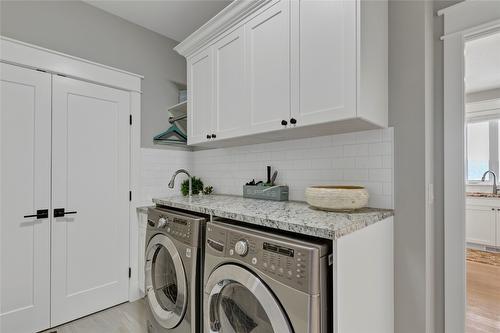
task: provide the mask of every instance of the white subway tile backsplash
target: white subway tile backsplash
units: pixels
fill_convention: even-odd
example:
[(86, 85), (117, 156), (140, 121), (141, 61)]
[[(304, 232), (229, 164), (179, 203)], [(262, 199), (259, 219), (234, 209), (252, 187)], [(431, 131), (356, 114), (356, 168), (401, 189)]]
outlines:
[(368, 157), (358, 157), (356, 158), (356, 162), (355, 164), (356, 168), (367, 169), (375, 169), (382, 168), (382, 156), (372, 156)]
[(371, 171), (372, 170), (362, 169), (348, 169), (344, 170), (344, 180), (349, 181), (365, 181), (369, 180), (369, 171)]
[(370, 130), (372, 131), (368, 131), (360, 132), (356, 133), (356, 143), (366, 143), (381, 142), (382, 140), (382, 131), (380, 130)]
[(194, 176), (201, 177), (205, 184), (213, 186), (216, 193), (241, 195), (243, 184), (253, 179), (265, 181), (266, 175), (265, 165), (269, 165), (278, 170), (277, 183), (290, 185), (290, 200), (305, 200), (304, 193), (307, 186), (329, 184), (366, 186), (370, 194), (369, 206), (387, 208), (393, 208), (393, 182), (392, 178), (393, 168), (393, 128), (369, 131), (278, 142), (191, 152), (165, 150), (143, 149), (143, 200), (148, 201), (151, 197), (171, 195), (180, 193), (178, 187), (182, 179), (177, 182), (175, 190), (167, 189), (167, 183), (175, 169), (185, 168), (191, 171)]
[(392, 144), (389, 142), (381, 142), (383, 143), (378, 143), (370, 144), (369, 149), (369, 154), (373, 156), (374, 155), (390, 155), (392, 151)]
[(367, 144), (349, 144), (343, 146), (343, 155), (346, 156), (354, 156), (352, 157), (361, 156), (367, 156), (369, 153), (369, 145)]
[(390, 169), (373, 169), (369, 170), (369, 179), (372, 181), (391, 182), (392, 178), (392, 173)]

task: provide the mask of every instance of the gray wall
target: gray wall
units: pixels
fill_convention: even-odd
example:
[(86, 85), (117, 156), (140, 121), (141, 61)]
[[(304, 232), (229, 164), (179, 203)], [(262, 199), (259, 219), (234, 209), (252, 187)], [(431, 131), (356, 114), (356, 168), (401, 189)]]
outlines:
[(186, 84), (186, 60), (171, 49), (178, 43), (170, 39), (79, 1), (2, 1), (0, 3), (0, 33), (5, 36), (97, 62), (139, 74), (144, 75), (143, 85), (141, 127), (142, 132), (141, 145), (145, 147), (153, 147), (152, 137), (168, 127), (167, 107), (177, 103), (177, 83)]
[[(394, 138), (394, 194), (396, 211), (395, 220), (395, 332), (401, 333), (444, 332), (444, 277), (443, 152), (443, 45), (440, 39), (443, 29), (442, 17), (436, 15), (437, 10), (454, 4), (460, 1), (412, 1), (390, 0), (389, 7), (389, 115), (390, 125), (395, 127)], [(430, 202), (427, 189), (432, 184), (434, 191), (434, 201)]]
[(426, 66), (425, 49), (425, 1), (403, 1), (395, 0), (389, 2), (389, 122), (394, 128), (394, 194), (396, 211), (394, 236), (395, 242), (395, 333), (421, 333), (426, 331), (426, 310), (425, 305), (426, 286), (425, 282), (426, 272), (426, 241), (425, 164), (426, 160), (425, 141), (426, 111), (425, 98)]

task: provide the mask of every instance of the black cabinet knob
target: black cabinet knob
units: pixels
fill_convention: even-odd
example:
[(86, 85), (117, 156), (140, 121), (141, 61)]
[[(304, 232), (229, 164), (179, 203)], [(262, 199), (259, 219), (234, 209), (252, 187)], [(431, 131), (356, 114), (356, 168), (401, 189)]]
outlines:
[(209, 134), (207, 134), (206, 137), (207, 139), (211, 139), (211, 135)]
[(212, 138), (216, 138), (216, 134), (212, 134), (211, 137)]
[(289, 123), (285, 120), (282, 120), (281, 123), (281, 125), (285, 126)]
[(297, 121), (295, 118), (291, 118), (290, 121), (290, 123), (294, 125), (295, 123), (296, 125)]

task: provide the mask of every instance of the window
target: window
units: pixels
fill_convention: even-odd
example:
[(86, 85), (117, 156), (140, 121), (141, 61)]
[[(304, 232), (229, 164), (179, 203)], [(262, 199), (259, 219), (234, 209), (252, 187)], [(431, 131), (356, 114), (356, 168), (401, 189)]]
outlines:
[(472, 122), (467, 124), (467, 173), (469, 181), (480, 181), (484, 172), (490, 169), (490, 121), (483, 121), (481, 122)]

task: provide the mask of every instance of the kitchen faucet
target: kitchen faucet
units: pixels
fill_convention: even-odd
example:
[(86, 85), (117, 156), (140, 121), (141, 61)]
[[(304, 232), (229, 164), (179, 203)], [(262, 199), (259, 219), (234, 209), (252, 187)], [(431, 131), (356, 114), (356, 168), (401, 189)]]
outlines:
[(192, 182), (191, 175), (184, 169), (180, 169), (176, 171), (175, 171), (168, 185), (169, 188), (174, 188), (174, 184), (176, 176), (181, 173), (183, 173), (187, 175), (188, 176), (189, 184), (189, 191), (188, 193), (189, 197), (192, 197)]
[(493, 178), (493, 186), (492, 191), (494, 195), (498, 194), (498, 192), (496, 180), (496, 175), (493, 171), (489, 170), (485, 172), (484, 173), (481, 179), (484, 183), (487, 174), (489, 173), (492, 174)]

